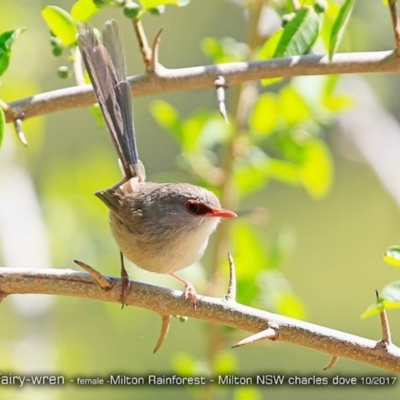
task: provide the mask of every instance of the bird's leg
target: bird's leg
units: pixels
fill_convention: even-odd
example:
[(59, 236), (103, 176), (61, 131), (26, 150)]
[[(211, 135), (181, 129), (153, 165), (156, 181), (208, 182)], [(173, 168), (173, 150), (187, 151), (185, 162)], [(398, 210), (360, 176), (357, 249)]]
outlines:
[(129, 292), (130, 282), (129, 274), (127, 272), (124, 265), (124, 257), (122, 252), (120, 252), (121, 270), (121, 294), (120, 299), (122, 306), (123, 309), (126, 303), (126, 299)]
[(171, 276), (183, 284), (184, 284), (185, 288), (184, 297), (185, 297), (185, 301), (190, 300), (193, 305), (194, 309), (195, 307), (196, 309), (197, 295), (196, 291), (192, 283), (179, 276), (174, 273), (170, 273), (169, 275)]

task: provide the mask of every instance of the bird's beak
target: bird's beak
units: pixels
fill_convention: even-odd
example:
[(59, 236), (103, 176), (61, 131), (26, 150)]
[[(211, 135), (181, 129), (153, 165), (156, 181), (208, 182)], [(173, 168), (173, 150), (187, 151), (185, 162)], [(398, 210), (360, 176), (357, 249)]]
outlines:
[(237, 217), (237, 214), (231, 211), (226, 209), (221, 209), (215, 208), (206, 214), (211, 217), (231, 218), (233, 218)]

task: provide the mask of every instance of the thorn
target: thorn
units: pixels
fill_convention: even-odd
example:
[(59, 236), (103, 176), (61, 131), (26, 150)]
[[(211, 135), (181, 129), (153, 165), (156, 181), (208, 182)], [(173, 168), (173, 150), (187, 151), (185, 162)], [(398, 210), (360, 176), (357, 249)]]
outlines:
[(216, 88), (216, 94), (218, 105), (219, 111), (222, 116), (227, 124), (229, 124), (225, 103), (225, 90), (227, 87), (225, 78), (222, 76), (218, 76), (216, 80), (215, 79), (214, 84)]
[(14, 120), (14, 126), (17, 136), (22, 144), (25, 146), (28, 146), (28, 143), (24, 133), (22, 129), (22, 120), (18, 118)]
[(157, 351), (160, 347), (164, 341), (165, 337), (166, 337), (169, 330), (170, 324), (171, 315), (166, 315), (165, 316), (161, 316), (162, 320), (162, 324), (160, 334), (157, 342), (154, 348), (153, 353), (153, 354), (157, 352)]
[(250, 336), (238, 342), (230, 347), (235, 348), (261, 340), (268, 339), (274, 341), (278, 339), (279, 335), (279, 327), (276, 325), (270, 325), (267, 329)]
[[(382, 344), (388, 345), (392, 343), (391, 334), (389, 323), (386, 311), (384, 308), (380, 313), (381, 328), (382, 332), (382, 337), (380, 341), (381, 345)], [(380, 296), (378, 291), (376, 289), (375, 293), (378, 300)]]
[(229, 282), (228, 291), (224, 298), (227, 300), (230, 300), (235, 301), (236, 299), (236, 287), (237, 289), (236, 278), (235, 267), (233, 259), (230, 253), (228, 251), (229, 271)]
[(152, 45), (152, 53), (151, 51), (152, 56), (150, 62), (149, 69), (148, 67), (148, 72), (155, 72), (158, 64), (159, 64), (158, 59), (158, 55), (159, 45), (161, 37), (163, 30), (163, 28), (161, 28), (154, 38)]
[(332, 368), (336, 363), (339, 359), (339, 357), (337, 356), (332, 356), (330, 360), (327, 365), (322, 369), (324, 370), (328, 370)]
[(85, 263), (81, 261), (77, 260), (73, 260), (75, 263), (91, 275), (100, 286), (102, 289), (107, 291), (112, 289), (113, 285), (108, 278), (92, 267)]
[(130, 282), (129, 274), (128, 273), (125, 268), (124, 263), (124, 259), (123, 254), (124, 253), (120, 252), (121, 273), (121, 289), (120, 300), (122, 305), (121, 309), (123, 309), (126, 304), (126, 300), (129, 292)]

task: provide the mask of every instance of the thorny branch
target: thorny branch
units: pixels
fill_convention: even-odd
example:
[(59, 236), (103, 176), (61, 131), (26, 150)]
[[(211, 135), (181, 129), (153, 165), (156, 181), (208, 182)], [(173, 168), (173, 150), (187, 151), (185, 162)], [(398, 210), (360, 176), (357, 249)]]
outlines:
[[(324, 352), (337, 357), (347, 358), (368, 364), (396, 373), (400, 373), (400, 348), (391, 343), (382, 346), (380, 341), (371, 340), (313, 324), (245, 306), (230, 299), (206, 297), (199, 296), (196, 310), (188, 303), (183, 300), (183, 292), (132, 281), (126, 304), (143, 308), (153, 311), (162, 316), (173, 315), (182, 315), (245, 330), (254, 333), (265, 331), (265, 337), (306, 347)], [(99, 284), (87, 273), (70, 270), (48, 269), (39, 270), (34, 269), (6, 268), (2, 267), (0, 271), (0, 299), (12, 294), (38, 294), (61, 295), (111, 302), (119, 304), (120, 288), (120, 279), (115, 277), (106, 277), (114, 284), (111, 290), (102, 290)], [(269, 331), (273, 331), (274, 335), (268, 335)]]
[[(398, 73), (400, 69), (400, 60), (393, 51), (382, 51), (378, 52), (354, 53), (344, 53), (335, 55), (331, 63), (327, 56), (311, 54), (280, 59), (273, 59), (262, 61), (238, 62), (222, 64), (173, 69), (168, 69), (159, 65), (154, 73), (147, 73), (130, 77), (129, 82), (133, 93), (135, 97), (182, 90), (202, 88), (215, 86), (215, 78), (223, 75), (228, 85), (266, 78), (337, 74), (362, 73)], [(85, 85), (56, 90), (35, 95), (31, 97), (11, 102), (4, 108), (7, 123), (19, 118), (22, 120), (59, 111), (92, 105), (95, 101), (91, 85)]]

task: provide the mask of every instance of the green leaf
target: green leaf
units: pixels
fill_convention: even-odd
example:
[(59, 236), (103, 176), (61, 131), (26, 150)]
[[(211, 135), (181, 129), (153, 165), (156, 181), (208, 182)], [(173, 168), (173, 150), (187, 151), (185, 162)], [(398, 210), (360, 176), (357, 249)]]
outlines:
[(331, 31), (329, 47), (329, 60), (332, 61), (334, 55), (338, 47), (343, 35), (345, 29), (347, 25), (356, 0), (345, 0), (345, 1), (340, 9), (337, 17), (334, 23)]
[(95, 5), (93, 0), (77, 0), (79, 1), (75, 2), (71, 9), (71, 15), (75, 21), (85, 22), (87, 21), (95, 15), (100, 9), (100, 8)]
[(400, 308), (400, 281), (395, 281), (385, 286), (376, 302), (368, 307), (366, 311), (360, 316), (363, 318), (371, 316), (381, 312), (385, 309), (393, 309)]
[(4, 137), (5, 123), (5, 118), (4, 113), (2, 108), (0, 106), (0, 146), (1, 148), (3, 137)]
[(163, 128), (167, 130), (172, 133), (176, 140), (181, 144), (183, 139), (182, 125), (180, 117), (175, 108), (168, 103), (164, 101), (160, 100), (155, 100), (151, 105), (150, 109), (153, 116), (158, 124)]
[(317, 13), (310, 7), (306, 7), (297, 11), (296, 15), (285, 27), (283, 33), (273, 56), (275, 58), (284, 57), (288, 57), (296, 55), (304, 55), (310, 50), (318, 37), (320, 26), (320, 19)]
[(390, 305), (391, 305), (391, 308), (396, 308), (400, 307), (400, 281), (395, 281), (385, 286), (381, 293), (379, 297), (385, 302), (386, 302), (388, 303), (383, 305), (386, 307)]
[(258, 282), (255, 278), (259, 272), (268, 269), (269, 265), (267, 244), (258, 230), (254, 227), (249, 226), (247, 222), (237, 220), (232, 226), (231, 232), (233, 236), (233, 244), (232, 249), (234, 249), (233, 258), (235, 261), (238, 286), (238, 301), (247, 304), (251, 304), (259, 292)]
[(11, 49), (12, 45), (16, 39), (19, 35), (19, 34), (23, 32), (25, 28), (20, 28), (16, 30), (7, 31), (0, 34), (0, 76), (6, 71), (8, 67), (11, 54)]
[(282, 160), (276, 159), (270, 159), (269, 171), (270, 177), (281, 182), (285, 183), (289, 185), (296, 186), (300, 185), (299, 172), (299, 168), (297, 164), (290, 162)]
[(324, 197), (330, 189), (333, 177), (333, 164), (331, 155), (329, 150), (325, 143), (318, 139), (314, 138), (308, 140), (304, 148), (305, 152), (305, 159), (299, 169), (299, 176), (303, 184), (303, 185), (311, 196), (317, 199)]
[(42, 16), (51, 31), (54, 35), (60, 39), (64, 46), (69, 47), (73, 47), (76, 43), (76, 38), (78, 31), (77, 25), (71, 15), (66, 11), (59, 7), (55, 6), (46, 6), (42, 8)]
[(354, 103), (353, 99), (350, 95), (344, 94), (336, 94), (334, 91), (337, 85), (339, 79), (339, 75), (331, 75), (326, 77), (326, 81), (324, 89), (322, 95), (322, 101), (323, 106), (329, 110), (337, 113), (338, 112), (348, 109)]
[(169, 4), (179, 6), (185, 6), (189, 4), (190, 0), (140, 0), (141, 4), (142, 4), (143, 8), (148, 9), (157, 7), (163, 5), (167, 5)]
[(400, 246), (396, 245), (393, 245), (388, 248), (383, 256), (384, 261), (388, 264), (396, 267), (400, 267)]
[(260, 136), (267, 136), (272, 134), (277, 124), (278, 118), (278, 105), (277, 96), (273, 93), (266, 93), (259, 96), (254, 106), (253, 111), (250, 118), (250, 127), (252, 131), (256, 134)]

